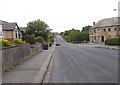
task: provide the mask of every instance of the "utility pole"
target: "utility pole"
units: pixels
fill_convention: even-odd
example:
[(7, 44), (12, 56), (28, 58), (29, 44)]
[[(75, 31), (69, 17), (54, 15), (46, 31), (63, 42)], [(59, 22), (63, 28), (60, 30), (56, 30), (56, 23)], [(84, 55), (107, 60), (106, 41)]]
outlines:
[[(118, 5), (118, 9), (113, 9), (113, 11), (117, 11), (118, 13), (118, 26), (120, 23), (120, 17), (119, 19), (120, 15), (119, 10), (120, 10)], [(117, 30), (117, 36), (119, 36), (120, 34), (119, 33), (120, 27), (118, 27)]]

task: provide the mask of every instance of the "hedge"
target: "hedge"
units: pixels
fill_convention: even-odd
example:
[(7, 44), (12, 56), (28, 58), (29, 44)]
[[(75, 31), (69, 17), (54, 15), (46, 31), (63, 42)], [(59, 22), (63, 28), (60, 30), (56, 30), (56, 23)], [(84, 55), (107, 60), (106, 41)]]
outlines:
[(106, 39), (105, 44), (108, 45), (115, 45), (120, 46), (120, 37), (115, 37), (117, 38), (110, 38)]
[(12, 44), (9, 40), (3, 39), (2, 38), (2, 43), (1, 41), (2, 47), (8, 46), (12, 46)]
[(23, 41), (19, 39), (16, 39), (16, 37), (13, 41), (13, 43), (17, 45), (21, 44), (25, 44), (25, 41)]

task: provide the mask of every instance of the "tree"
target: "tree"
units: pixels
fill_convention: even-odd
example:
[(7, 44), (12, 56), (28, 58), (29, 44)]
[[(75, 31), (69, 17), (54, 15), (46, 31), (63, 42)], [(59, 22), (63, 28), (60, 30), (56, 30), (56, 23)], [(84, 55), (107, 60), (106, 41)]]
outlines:
[(88, 26), (83, 27), (81, 31), (84, 32), (85, 31), (89, 31), (92, 26), (88, 25)]
[(36, 43), (36, 39), (34, 35), (27, 34), (24, 39), (27, 43), (34, 44)]
[(49, 34), (51, 30), (47, 24), (43, 21), (39, 19), (38, 20), (32, 21), (27, 24), (27, 27), (26, 34), (35, 35), (35, 37), (42, 36), (47, 43), (48, 41)]
[(44, 43), (44, 41), (43, 37), (39, 36), (36, 38), (36, 41), (39, 43)]
[(75, 43), (73, 42), (77, 43), (86, 41), (87, 43), (89, 40), (89, 29), (92, 27), (88, 25), (88, 26), (83, 27), (81, 31), (79, 30), (77, 30), (73, 28), (70, 30), (66, 31), (63, 33), (62, 34), (64, 38), (67, 42), (71, 42)]
[(55, 33), (50, 33), (49, 38), (49, 42), (52, 43), (54, 42)]

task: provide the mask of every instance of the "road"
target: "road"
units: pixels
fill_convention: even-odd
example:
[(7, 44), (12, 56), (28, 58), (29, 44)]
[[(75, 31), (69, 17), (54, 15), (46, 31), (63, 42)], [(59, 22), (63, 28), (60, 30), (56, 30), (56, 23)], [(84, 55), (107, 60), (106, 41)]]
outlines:
[(57, 46), (53, 55), (54, 60), (53, 60), (50, 77), (48, 83), (117, 83), (118, 81), (118, 52), (119, 51), (110, 49), (96, 48), (92, 47), (89, 45), (71, 44), (64, 42), (62, 38), (59, 36), (57, 36), (56, 41), (56, 42), (61, 44), (61, 46)]

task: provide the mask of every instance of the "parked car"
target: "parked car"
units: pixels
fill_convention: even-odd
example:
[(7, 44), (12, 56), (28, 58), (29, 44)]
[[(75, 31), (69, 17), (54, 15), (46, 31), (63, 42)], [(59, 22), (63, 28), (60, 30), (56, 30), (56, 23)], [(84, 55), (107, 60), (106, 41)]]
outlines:
[(60, 43), (56, 43), (56, 46), (60, 46)]

